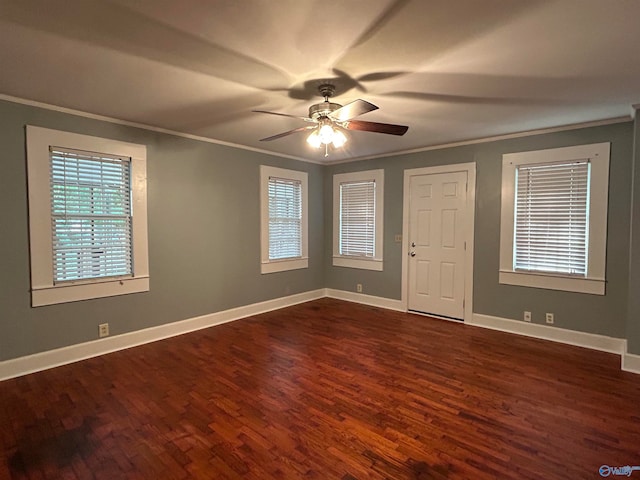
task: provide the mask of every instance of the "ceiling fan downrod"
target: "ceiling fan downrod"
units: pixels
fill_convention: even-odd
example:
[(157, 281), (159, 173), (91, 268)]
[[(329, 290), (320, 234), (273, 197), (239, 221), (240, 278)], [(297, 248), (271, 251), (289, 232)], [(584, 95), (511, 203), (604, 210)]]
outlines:
[(309, 108), (309, 117), (315, 120), (320, 120), (329, 116), (330, 113), (342, 107), (340, 104), (329, 102), (329, 98), (333, 96), (335, 92), (335, 87), (333, 84), (325, 83), (318, 87), (319, 92), (324, 98), (324, 102), (312, 105)]
[(328, 83), (324, 83), (320, 85), (319, 85), (318, 89), (320, 93), (324, 98), (326, 103), (327, 101), (328, 103), (328, 98), (332, 97), (335, 93), (335, 86), (332, 84)]

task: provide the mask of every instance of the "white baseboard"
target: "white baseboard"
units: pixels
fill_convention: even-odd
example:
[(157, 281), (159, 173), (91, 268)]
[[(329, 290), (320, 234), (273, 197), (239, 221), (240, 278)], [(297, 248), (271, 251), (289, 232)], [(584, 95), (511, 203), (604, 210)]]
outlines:
[(406, 312), (406, 309), (402, 301), (369, 295), (365, 294), (327, 288), (325, 291), (325, 296), (332, 298), (383, 308), (397, 311)]
[[(183, 334), (255, 315), (322, 298), (327, 297), (403, 312), (407, 312), (402, 301), (340, 290), (325, 288), (226, 310), (133, 332), (8, 360), (0, 362), (0, 381), (63, 365)], [(582, 332), (572, 331), (544, 325), (525, 323), (520, 321), (474, 313), (471, 320), (465, 324), (563, 343), (622, 355), (622, 370), (640, 374), (640, 355), (626, 353), (626, 340)]]
[(322, 298), (326, 296), (325, 288), (235, 308), (154, 327), (110, 337), (8, 360), (0, 362), (0, 381), (102, 355), (198, 330), (305, 302)]
[(622, 355), (626, 349), (626, 340), (607, 336), (576, 331), (543, 325), (536, 324), (487, 315), (474, 313), (470, 322), (464, 322), (467, 324), (495, 330), (548, 340), (561, 343)]
[(633, 373), (640, 374), (640, 355), (633, 354), (626, 352), (622, 355), (622, 370)]

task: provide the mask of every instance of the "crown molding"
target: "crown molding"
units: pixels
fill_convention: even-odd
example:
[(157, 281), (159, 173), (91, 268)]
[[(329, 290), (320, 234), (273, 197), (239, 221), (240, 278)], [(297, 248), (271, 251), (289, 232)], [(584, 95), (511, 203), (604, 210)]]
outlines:
[[(517, 138), (560, 132), (592, 127), (603, 126), (632, 121), (633, 117), (630, 115), (573, 124), (518, 132), (513, 133), (454, 142), (392, 152), (376, 155), (359, 157), (351, 159), (344, 159), (324, 162), (323, 165), (332, 165), (397, 156), (436, 150), (446, 149), (455, 147), (472, 145)], [(640, 109), (640, 103), (636, 106)]]
[(83, 111), (13, 96), (0, 93), (0, 100), (31, 106), (82, 117), (146, 130), (213, 144), (245, 150), (277, 157), (285, 158), (315, 164), (324, 164), (324, 162), (296, 156), (279, 153), (257, 148), (210, 138), (162, 128), (149, 125), (91, 113)]
[(389, 157), (393, 157), (416, 153), (492, 142), (497, 141), (572, 130), (627, 122), (634, 120), (636, 111), (640, 108), (640, 103), (631, 105), (632, 113), (628, 116), (616, 117), (561, 126), (538, 129), (487, 137), (465, 140), (410, 149), (394, 151), (380, 154), (335, 160), (336, 161), (320, 161), (308, 158), (285, 154), (234, 143), (162, 128), (149, 125), (91, 113), (83, 111), (13, 96), (0, 93), (0, 100), (31, 106), (92, 119), (146, 130), (213, 144), (255, 152), (271, 156), (295, 160), (303, 162), (327, 166)]

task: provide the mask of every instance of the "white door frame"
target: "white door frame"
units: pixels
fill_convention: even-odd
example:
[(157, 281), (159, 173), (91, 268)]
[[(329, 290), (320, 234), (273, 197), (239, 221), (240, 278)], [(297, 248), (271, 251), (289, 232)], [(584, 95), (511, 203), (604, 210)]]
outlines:
[(476, 179), (476, 162), (465, 163), (410, 169), (404, 171), (403, 201), (402, 262), (401, 300), (404, 310), (408, 312), (408, 286), (409, 264), (408, 260), (409, 250), (409, 219), (410, 197), (410, 185), (411, 177), (423, 175), (460, 172), (467, 172), (467, 207), (466, 223), (464, 228), (466, 245), (465, 256), (465, 284), (464, 307), (464, 322), (472, 321), (473, 307), (472, 303), (473, 297), (473, 278), (475, 205)]

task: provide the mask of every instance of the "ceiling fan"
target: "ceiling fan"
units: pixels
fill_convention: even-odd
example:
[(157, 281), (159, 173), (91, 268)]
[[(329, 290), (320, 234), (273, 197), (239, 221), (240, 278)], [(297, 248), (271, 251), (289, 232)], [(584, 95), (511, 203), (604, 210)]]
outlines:
[(325, 157), (328, 156), (328, 148), (330, 144), (337, 148), (343, 146), (348, 139), (342, 130), (355, 130), (403, 136), (408, 130), (408, 126), (355, 120), (354, 118), (377, 109), (376, 105), (361, 99), (356, 100), (343, 106), (336, 103), (329, 102), (329, 98), (335, 94), (335, 86), (330, 83), (323, 83), (318, 87), (320, 95), (324, 97), (324, 102), (309, 106), (309, 117), (296, 116), (283, 113), (260, 110), (253, 110), (254, 112), (296, 118), (312, 124), (261, 139), (260, 141), (272, 141), (298, 132), (311, 131), (306, 141), (315, 148), (320, 148), (323, 144), (325, 148)]

